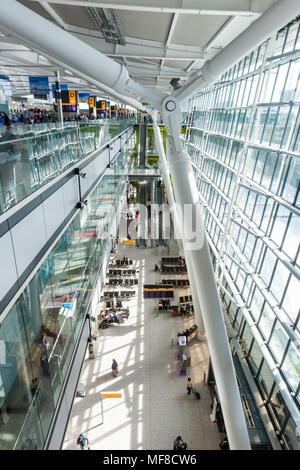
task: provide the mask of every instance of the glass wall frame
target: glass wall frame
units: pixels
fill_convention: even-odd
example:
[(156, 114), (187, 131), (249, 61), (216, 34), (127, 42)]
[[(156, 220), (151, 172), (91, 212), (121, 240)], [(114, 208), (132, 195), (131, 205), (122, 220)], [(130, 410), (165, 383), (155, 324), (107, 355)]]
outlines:
[[(187, 127), (185, 141), (187, 151), (190, 155), (200, 199), (203, 205), (205, 226), (211, 248), (216, 255), (214, 259), (215, 266), (219, 263), (229, 276), (234, 287), (243, 301), (272, 359), (278, 368), (296, 406), (300, 410), (300, 362), (299, 286), (300, 274), (299, 258), (300, 208), (299, 200), (300, 178), (300, 131), (300, 65), (299, 52), (300, 38), (299, 19), (297, 19), (226, 72), (217, 83), (195, 95), (190, 99), (186, 112)], [(293, 419), (285, 403), (286, 420), (276, 417), (276, 408), (272, 405), (270, 396), (272, 388), (278, 388), (273, 377), (268, 381), (267, 365), (249, 327), (243, 318), (243, 310), (237, 307), (241, 301), (234, 301), (235, 295), (226, 281), (222, 270), (218, 269), (215, 274), (232, 298), (226, 298), (226, 294), (220, 290), (224, 311), (245, 349), (249, 365), (255, 372), (258, 386), (264, 398), (283, 448), (300, 448), (295, 435), (291, 438), (295, 426), (289, 424), (289, 436), (284, 429)], [(224, 228), (227, 227), (230, 239), (224, 243)], [(270, 382), (270, 388), (267, 393), (266, 384)]]

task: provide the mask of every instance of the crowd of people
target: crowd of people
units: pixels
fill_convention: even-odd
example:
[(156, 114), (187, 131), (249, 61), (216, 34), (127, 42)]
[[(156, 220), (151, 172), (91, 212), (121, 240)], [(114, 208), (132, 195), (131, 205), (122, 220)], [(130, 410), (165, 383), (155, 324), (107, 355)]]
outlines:
[[(6, 113), (0, 113), (0, 124), (6, 125), (10, 124), (11, 125), (16, 124), (25, 125), (29, 125), (45, 123), (54, 123), (58, 121), (57, 114), (55, 111), (42, 110), (36, 109), (38, 110), (26, 110), (23, 112), (11, 112), (7, 115)], [(100, 117), (95, 117), (92, 113), (68, 114), (66, 113), (64, 116), (64, 122), (86, 122), (97, 119), (102, 118), (109, 117), (102, 114)], [(131, 117), (132, 115), (127, 115), (121, 114), (116, 117), (123, 118)]]
[(27, 110), (23, 112), (12, 112), (8, 115), (4, 113), (0, 117), (0, 124), (7, 125), (7, 119), (9, 120), (9, 124), (18, 124), (29, 125), (42, 123), (55, 122), (57, 121), (57, 117), (55, 112), (48, 111), (44, 110), (37, 110), (29, 111)]

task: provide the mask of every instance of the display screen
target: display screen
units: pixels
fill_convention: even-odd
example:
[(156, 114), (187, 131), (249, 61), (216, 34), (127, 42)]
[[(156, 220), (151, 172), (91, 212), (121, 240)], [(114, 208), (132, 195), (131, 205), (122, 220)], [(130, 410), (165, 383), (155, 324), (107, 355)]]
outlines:
[(156, 284), (152, 285), (144, 285), (144, 298), (173, 298), (174, 296), (174, 290), (171, 285), (161, 285)]

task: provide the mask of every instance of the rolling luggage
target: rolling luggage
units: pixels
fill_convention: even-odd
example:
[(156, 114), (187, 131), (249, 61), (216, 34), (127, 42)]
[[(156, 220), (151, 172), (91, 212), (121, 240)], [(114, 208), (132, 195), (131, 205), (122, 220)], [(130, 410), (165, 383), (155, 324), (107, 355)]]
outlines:
[(197, 389), (192, 388), (192, 392), (198, 400), (199, 398), (200, 400), (201, 396), (200, 393), (196, 390)]

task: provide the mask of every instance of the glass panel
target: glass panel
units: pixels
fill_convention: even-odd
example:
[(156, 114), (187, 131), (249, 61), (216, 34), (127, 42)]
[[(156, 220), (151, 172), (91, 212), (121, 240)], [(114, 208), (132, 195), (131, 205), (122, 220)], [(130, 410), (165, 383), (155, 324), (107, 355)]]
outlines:
[[(28, 411), (33, 409), (32, 401), (34, 395), (30, 359), (19, 301), (10, 311), (3, 320), (0, 325), (0, 404), (1, 416), (0, 425), (1, 449), (13, 449), (22, 430), (24, 421), (27, 415)], [(36, 414), (36, 410), (32, 410), (35, 417), (32, 423), (32, 432), (36, 434), (39, 438), (37, 446), (41, 449), (41, 440), (40, 423)], [(23, 443), (23, 438), (18, 440)]]
[(282, 371), (286, 374), (287, 379), (294, 391), (296, 391), (299, 385), (300, 375), (300, 356), (298, 351), (292, 343), (288, 348), (288, 352), (282, 365)]
[(296, 426), (294, 421), (293, 421), (292, 417), (290, 417), (284, 431), (284, 436), (288, 443), (290, 449), (296, 450), (300, 450), (300, 444), (298, 436), (296, 432)]

